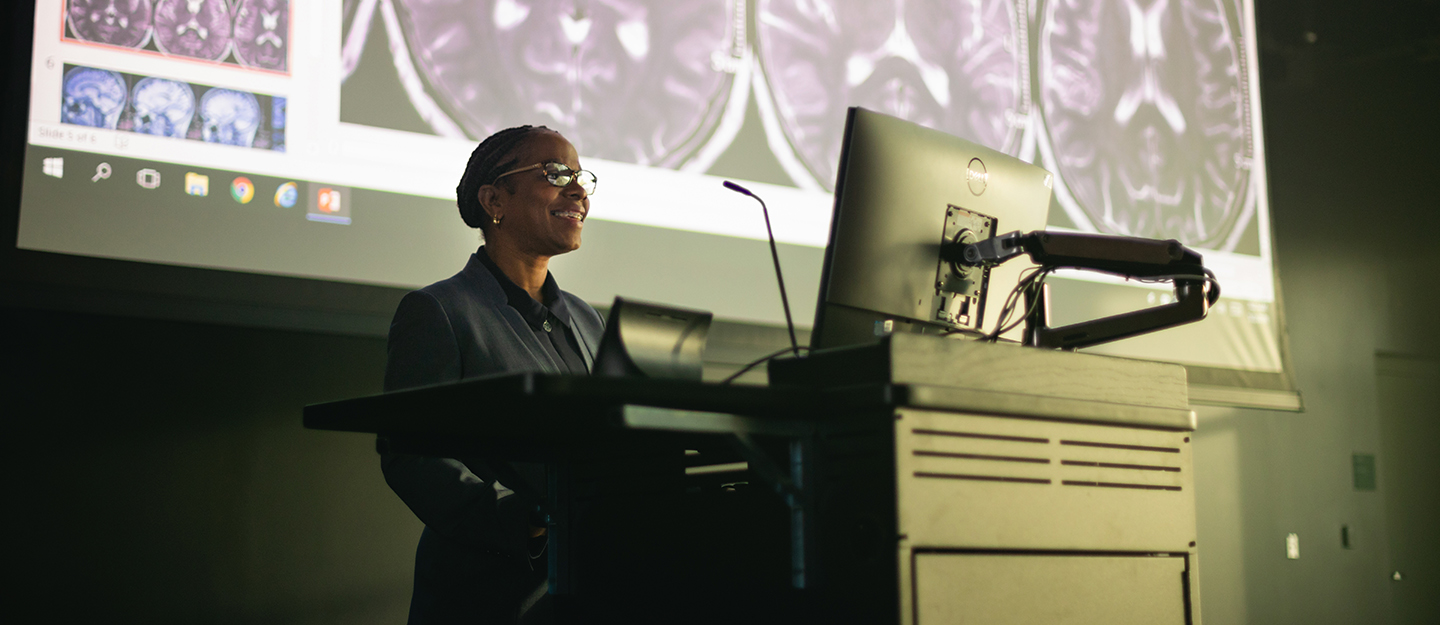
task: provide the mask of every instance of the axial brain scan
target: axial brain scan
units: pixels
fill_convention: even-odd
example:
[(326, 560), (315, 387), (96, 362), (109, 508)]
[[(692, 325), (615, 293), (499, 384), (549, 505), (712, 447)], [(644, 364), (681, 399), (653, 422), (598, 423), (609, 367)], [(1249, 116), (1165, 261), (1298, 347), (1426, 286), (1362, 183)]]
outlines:
[(445, 109), (472, 139), (484, 137), (499, 129), (521, 123), (542, 123), (567, 135), (584, 155), (648, 165), (675, 167), (709, 137), (721, 114), (734, 77), (715, 61), (733, 48), (735, 3), (722, 0), (491, 0), (396, 0), (409, 52), (420, 74)]
[(156, 4), (154, 14), (155, 42), (160, 51), (166, 54), (184, 56), (207, 60), (219, 60), (228, 54), (231, 41), (231, 16), (224, 0), (159, 0)]
[(1222, 0), (1128, 0), (1106, 3), (1064, 0), (1044, 6), (1039, 59), (1040, 104), (1057, 174), (1069, 193), (1057, 195), (1074, 220), (1101, 232), (1156, 238), (1175, 238), (1187, 244), (1213, 249), (1233, 249), (1237, 227), (1244, 225), (1251, 152), (1251, 130), (1248, 117), (1247, 67), (1242, 59), (1240, 34), (1234, 25), (1236, 9)]
[(287, 0), (241, 0), (234, 13), (234, 46), (238, 60), (245, 66), (282, 71), (286, 69), (289, 6)]
[(1011, 0), (893, 0), (858, 2), (835, 0), (760, 0), (758, 7), (758, 52), (783, 130), (801, 160), (821, 185), (831, 188), (840, 154), (846, 108), (859, 105), (929, 126), (1011, 154), (1018, 152), (1028, 109), (1028, 69), (1023, 61), (1024, 36)]
[(148, 42), (151, 32), (152, 0), (69, 0), (66, 15), (66, 20), (73, 36), (81, 40), (130, 48), (141, 48)]
[(115, 129), (127, 102), (127, 89), (124, 79), (116, 72), (76, 66), (66, 72), (63, 83), (63, 95), (61, 121), (65, 123), (102, 128)]
[(182, 82), (152, 77), (147, 77), (137, 82), (132, 92), (131, 101), (133, 110), (134, 132), (174, 138), (185, 138), (195, 113), (195, 96), (190, 86)]
[(259, 127), (261, 113), (257, 99), (253, 94), (233, 90), (216, 88), (208, 91), (202, 96), (200, 104), (201, 124), (201, 136), (205, 142), (247, 147), (252, 147)]

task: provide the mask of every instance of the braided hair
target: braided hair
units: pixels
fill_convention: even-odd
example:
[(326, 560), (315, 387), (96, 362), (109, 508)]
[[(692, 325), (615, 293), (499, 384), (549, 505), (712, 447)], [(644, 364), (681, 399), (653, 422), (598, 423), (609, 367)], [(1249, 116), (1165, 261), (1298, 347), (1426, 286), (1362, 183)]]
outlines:
[(544, 126), (523, 125), (498, 131), (488, 137), (477, 146), (470, 157), (465, 171), (456, 189), (458, 206), (461, 217), (468, 226), (486, 231), (492, 223), (491, 217), (478, 200), (478, 192), (481, 186), (494, 183), (498, 175), (515, 167), (518, 158), (512, 153), (530, 137), (541, 132), (554, 132)]

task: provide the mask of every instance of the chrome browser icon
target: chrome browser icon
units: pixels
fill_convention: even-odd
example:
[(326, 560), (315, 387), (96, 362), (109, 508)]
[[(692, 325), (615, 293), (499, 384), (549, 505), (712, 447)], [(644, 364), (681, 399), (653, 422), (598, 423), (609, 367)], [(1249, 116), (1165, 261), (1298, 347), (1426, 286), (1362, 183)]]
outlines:
[(274, 200), (276, 207), (286, 208), (290, 208), (294, 206), (298, 200), (299, 195), (296, 183), (292, 182), (286, 182), (279, 186), (275, 194)]
[(233, 199), (240, 204), (247, 204), (254, 198), (254, 185), (247, 177), (236, 177), (232, 182), (230, 189)]

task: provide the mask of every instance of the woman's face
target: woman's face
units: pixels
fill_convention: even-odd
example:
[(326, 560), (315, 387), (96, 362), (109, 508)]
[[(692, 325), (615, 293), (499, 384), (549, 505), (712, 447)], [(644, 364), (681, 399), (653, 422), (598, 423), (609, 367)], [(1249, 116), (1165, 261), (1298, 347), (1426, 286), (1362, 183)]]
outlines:
[[(549, 183), (542, 169), (538, 168), (512, 174), (495, 185), (487, 185), (480, 190), (480, 201), (492, 215), (500, 217), (501, 223), (492, 225), (486, 234), (487, 241), (507, 244), (531, 255), (550, 257), (580, 248), (583, 223), (589, 208), (588, 195), (574, 180), (567, 187), (556, 187)], [(520, 148), (516, 168), (551, 162), (563, 164), (576, 171), (581, 169), (576, 150), (571, 143), (557, 132), (541, 132), (527, 139)]]

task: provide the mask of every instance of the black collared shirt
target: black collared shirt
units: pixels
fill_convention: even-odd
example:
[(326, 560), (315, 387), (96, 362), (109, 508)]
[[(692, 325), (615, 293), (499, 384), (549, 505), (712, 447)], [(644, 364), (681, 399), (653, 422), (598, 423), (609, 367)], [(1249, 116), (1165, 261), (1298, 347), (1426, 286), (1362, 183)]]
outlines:
[(506, 294), (509, 305), (517, 311), (530, 327), (549, 354), (562, 364), (565, 373), (584, 375), (589, 373), (580, 354), (578, 343), (571, 328), (571, 316), (554, 278), (547, 271), (547, 277), (541, 288), (542, 303), (535, 300), (522, 288), (517, 285), (496, 265), (482, 246), (477, 253), (478, 257), (494, 276)]

